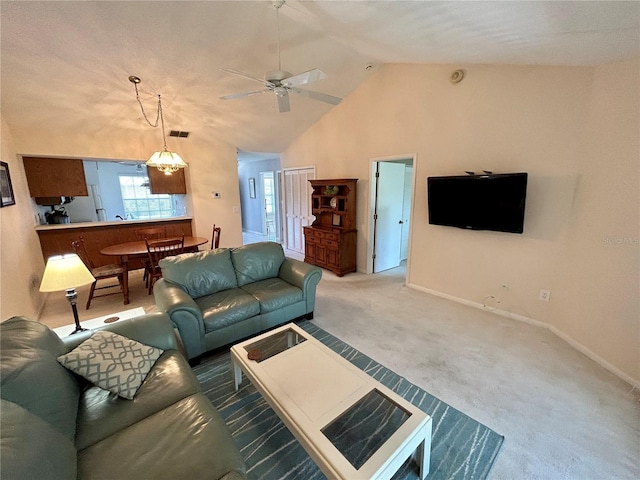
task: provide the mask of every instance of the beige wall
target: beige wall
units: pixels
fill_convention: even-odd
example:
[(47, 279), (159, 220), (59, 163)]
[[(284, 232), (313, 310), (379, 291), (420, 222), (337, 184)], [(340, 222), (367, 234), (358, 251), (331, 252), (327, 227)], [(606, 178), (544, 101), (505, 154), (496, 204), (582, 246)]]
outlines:
[[(490, 294), (500, 298), (498, 308), (508, 315), (545, 324), (629, 381), (638, 382), (638, 246), (605, 249), (590, 243), (574, 251), (575, 237), (598, 239), (626, 232), (629, 237), (638, 239), (638, 98), (632, 91), (639, 84), (636, 62), (591, 68), (494, 66), (468, 66), (466, 79), (455, 86), (448, 81), (449, 74), (459, 66), (433, 65), (387, 65), (294, 142), (281, 156), (282, 168), (315, 164), (318, 178), (357, 177), (358, 181), (358, 266), (363, 271), (367, 252), (369, 171), (371, 158), (417, 153), (408, 283), (416, 288), (441, 294), (480, 306)], [(426, 177), (431, 175), (454, 174), (485, 169), (500, 172), (528, 171), (529, 181), (524, 235), (462, 230), (428, 225), (426, 198)], [(589, 256), (602, 255), (604, 250), (617, 261), (600, 260), (585, 268)], [(539, 289), (551, 289), (551, 302), (537, 300)], [(606, 183), (599, 182), (598, 170), (610, 169)], [(616, 157), (603, 161), (613, 142)], [(623, 210), (621, 225), (609, 223)], [(599, 291), (595, 297), (585, 292)]]
[(37, 318), (46, 297), (38, 291), (44, 265), (37, 236), (33, 228), (35, 220), (21, 159), (18, 158), (10, 128), (2, 118), (0, 134), (1, 159), (8, 164), (16, 201), (15, 205), (0, 208), (0, 320), (4, 320), (16, 315), (22, 315), (32, 318)]
[[(38, 155), (85, 158), (103, 158), (120, 160), (145, 159), (158, 147), (156, 135), (143, 138), (136, 132), (123, 130), (109, 137), (98, 132), (90, 137), (70, 136), (69, 132), (37, 131), (7, 125), (2, 122), (2, 161), (8, 158), (11, 164), (11, 173), (16, 193), (17, 206), (0, 209), (2, 236), (0, 271), (2, 280), (1, 321), (10, 315), (21, 314), (36, 318), (44, 298), (37, 291), (44, 266), (38, 240), (34, 230), (36, 208), (29, 195), (20, 155)], [(187, 187), (195, 234), (210, 238), (213, 222), (222, 227), (221, 246), (234, 246), (242, 244), (241, 215), (232, 209), (240, 206), (237, 167), (237, 156), (235, 147), (202, 134), (184, 141), (173, 139), (175, 146), (170, 141), (168, 146), (176, 149), (190, 166), (186, 169)], [(221, 192), (221, 199), (213, 199), (212, 190)], [(36, 285), (35, 290), (30, 286), (33, 279)]]
[(581, 154), (575, 200), (567, 236), (563, 243), (555, 289), (562, 293), (551, 304), (551, 316), (554, 325), (571, 339), (635, 379), (640, 379), (640, 200), (640, 60), (597, 67), (594, 72), (592, 93), (587, 119), (587, 133)]

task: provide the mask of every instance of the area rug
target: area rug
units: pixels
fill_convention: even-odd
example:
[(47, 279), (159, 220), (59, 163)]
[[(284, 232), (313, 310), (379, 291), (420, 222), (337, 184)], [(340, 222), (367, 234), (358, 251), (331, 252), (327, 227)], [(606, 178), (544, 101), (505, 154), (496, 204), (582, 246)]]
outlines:
[[(262, 480), (291, 479), (319, 480), (325, 477), (316, 465), (252, 385), (245, 377), (240, 389), (235, 393), (230, 367), (229, 352), (205, 358), (194, 370), (206, 395), (221, 414), (228, 426), (247, 464), (249, 478)], [(503, 442), (504, 437), (440, 400), (308, 321), (304, 321), (298, 325), (339, 354), (383, 384), (426, 412), (432, 417), (432, 437), (430, 470), (427, 480), (482, 479), (487, 477)], [(418, 478), (418, 470), (415, 462), (408, 460), (395, 475), (394, 479), (412, 480)]]

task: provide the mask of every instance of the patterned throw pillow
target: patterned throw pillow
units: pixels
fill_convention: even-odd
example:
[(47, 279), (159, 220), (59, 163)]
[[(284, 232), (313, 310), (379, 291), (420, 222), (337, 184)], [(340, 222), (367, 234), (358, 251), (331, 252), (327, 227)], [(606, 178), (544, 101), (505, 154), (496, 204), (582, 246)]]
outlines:
[(69, 353), (58, 357), (58, 361), (65, 367), (96, 385), (127, 399), (132, 399), (155, 363), (163, 351), (111, 332), (105, 331), (98, 331)]

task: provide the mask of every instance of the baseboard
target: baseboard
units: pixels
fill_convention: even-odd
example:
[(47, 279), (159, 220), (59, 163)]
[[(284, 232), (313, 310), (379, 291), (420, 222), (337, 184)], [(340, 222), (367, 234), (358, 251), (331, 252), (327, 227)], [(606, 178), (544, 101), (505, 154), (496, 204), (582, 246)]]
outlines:
[(407, 287), (461, 304), (469, 306), (515, 320), (535, 326), (547, 329), (566, 342), (572, 347), (580, 352), (616, 376), (632, 386), (635, 389), (640, 389), (640, 380), (636, 380), (631, 377), (607, 361), (584, 346), (556, 327), (532, 318), (499, 309), (488, 308), (483, 304), (458, 297), (410, 283), (406, 283)]

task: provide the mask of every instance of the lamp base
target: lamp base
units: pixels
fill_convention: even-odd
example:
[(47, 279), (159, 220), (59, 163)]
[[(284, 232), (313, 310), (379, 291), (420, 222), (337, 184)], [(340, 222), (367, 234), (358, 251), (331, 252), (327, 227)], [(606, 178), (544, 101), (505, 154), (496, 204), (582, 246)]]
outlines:
[(89, 329), (81, 327), (75, 327), (77, 328), (68, 335), (72, 335), (81, 332), (86, 331), (90, 330)]
[(77, 294), (74, 287), (66, 290), (66, 297), (70, 303), (72, 308), (73, 315), (76, 328), (69, 334), (72, 335), (83, 331), (87, 331), (88, 329), (81, 327), (77, 310), (76, 304)]

